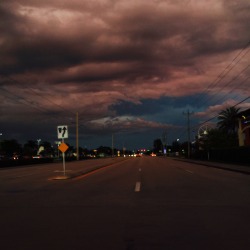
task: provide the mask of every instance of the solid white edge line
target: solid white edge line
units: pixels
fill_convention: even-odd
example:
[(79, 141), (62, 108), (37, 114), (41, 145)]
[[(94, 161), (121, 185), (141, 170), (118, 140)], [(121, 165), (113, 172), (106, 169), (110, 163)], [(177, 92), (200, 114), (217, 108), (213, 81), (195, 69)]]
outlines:
[(140, 192), (141, 186), (141, 182), (136, 182), (135, 188), (135, 192)]

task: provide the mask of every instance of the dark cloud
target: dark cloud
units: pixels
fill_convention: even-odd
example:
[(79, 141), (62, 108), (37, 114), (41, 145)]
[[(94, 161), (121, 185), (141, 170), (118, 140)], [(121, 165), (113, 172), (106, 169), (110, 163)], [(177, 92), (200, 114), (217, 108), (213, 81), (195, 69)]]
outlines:
[[(180, 1), (166, 0), (154, 0), (150, 1), (134, 0), (57, 1), (9, 0), (0, 4), (0, 50), (1, 122), (3, 129), (10, 135), (18, 135), (14, 130), (15, 124), (26, 124), (27, 129), (18, 129), (20, 137), (28, 138), (32, 127), (36, 127), (38, 134), (50, 135), (57, 123), (73, 123), (77, 111), (80, 115), (84, 138), (105, 132), (110, 133), (110, 123), (118, 131), (125, 133), (141, 133), (146, 130), (159, 131), (171, 127), (180, 127), (183, 119), (177, 118), (177, 114), (188, 108), (199, 113), (203, 120), (227, 104), (236, 103), (250, 95), (249, 82), (249, 69), (244, 70), (249, 64), (249, 41), (250, 5), (248, 0), (231, 1), (219, 0), (184, 0)], [(44, 119), (48, 122), (41, 128), (41, 123)], [(32, 122), (23, 117), (33, 117)]]

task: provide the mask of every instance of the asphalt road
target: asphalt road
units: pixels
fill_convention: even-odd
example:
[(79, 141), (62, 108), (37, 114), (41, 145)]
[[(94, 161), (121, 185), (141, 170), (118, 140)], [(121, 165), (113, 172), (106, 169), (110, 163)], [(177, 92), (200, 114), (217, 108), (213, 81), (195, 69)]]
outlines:
[(5, 169), (0, 169), (0, 247), (4, 250), (17, 250), (21, 249), (30, 250), (117, 250), (215, 250), (240, 250), (250, 249), (250, 176), (246, 175), (170, 159), (154, 157), (142, 157), (126, 159), (109, 159), (69, 163), (67, 167), (67, 173), (103, 166), (104, 168), (66, 180), (55, 180), (51, 177), (59, 174), (62, 169), (60, 164), (53, 164)]

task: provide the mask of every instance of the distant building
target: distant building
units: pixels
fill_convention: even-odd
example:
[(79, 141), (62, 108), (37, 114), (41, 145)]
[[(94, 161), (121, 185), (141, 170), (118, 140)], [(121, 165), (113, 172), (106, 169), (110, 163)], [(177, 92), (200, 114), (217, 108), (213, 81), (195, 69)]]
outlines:
[(248, 110), (243, 111), (238, 114), (239, 127), (238, 130), (239, 146), (250, 146), (250, 109), (246, 109)]

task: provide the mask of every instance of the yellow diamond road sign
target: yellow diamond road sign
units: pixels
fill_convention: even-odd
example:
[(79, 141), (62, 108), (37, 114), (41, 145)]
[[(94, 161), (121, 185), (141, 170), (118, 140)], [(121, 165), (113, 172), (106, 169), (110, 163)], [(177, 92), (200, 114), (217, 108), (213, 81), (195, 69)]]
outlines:
[(58, 148), (60, 151), (64, 153), (65, 152), (66, 152), (69, 147), (68, 148), (67, 144), (65, 144), (64, 142), (60, 144)]

